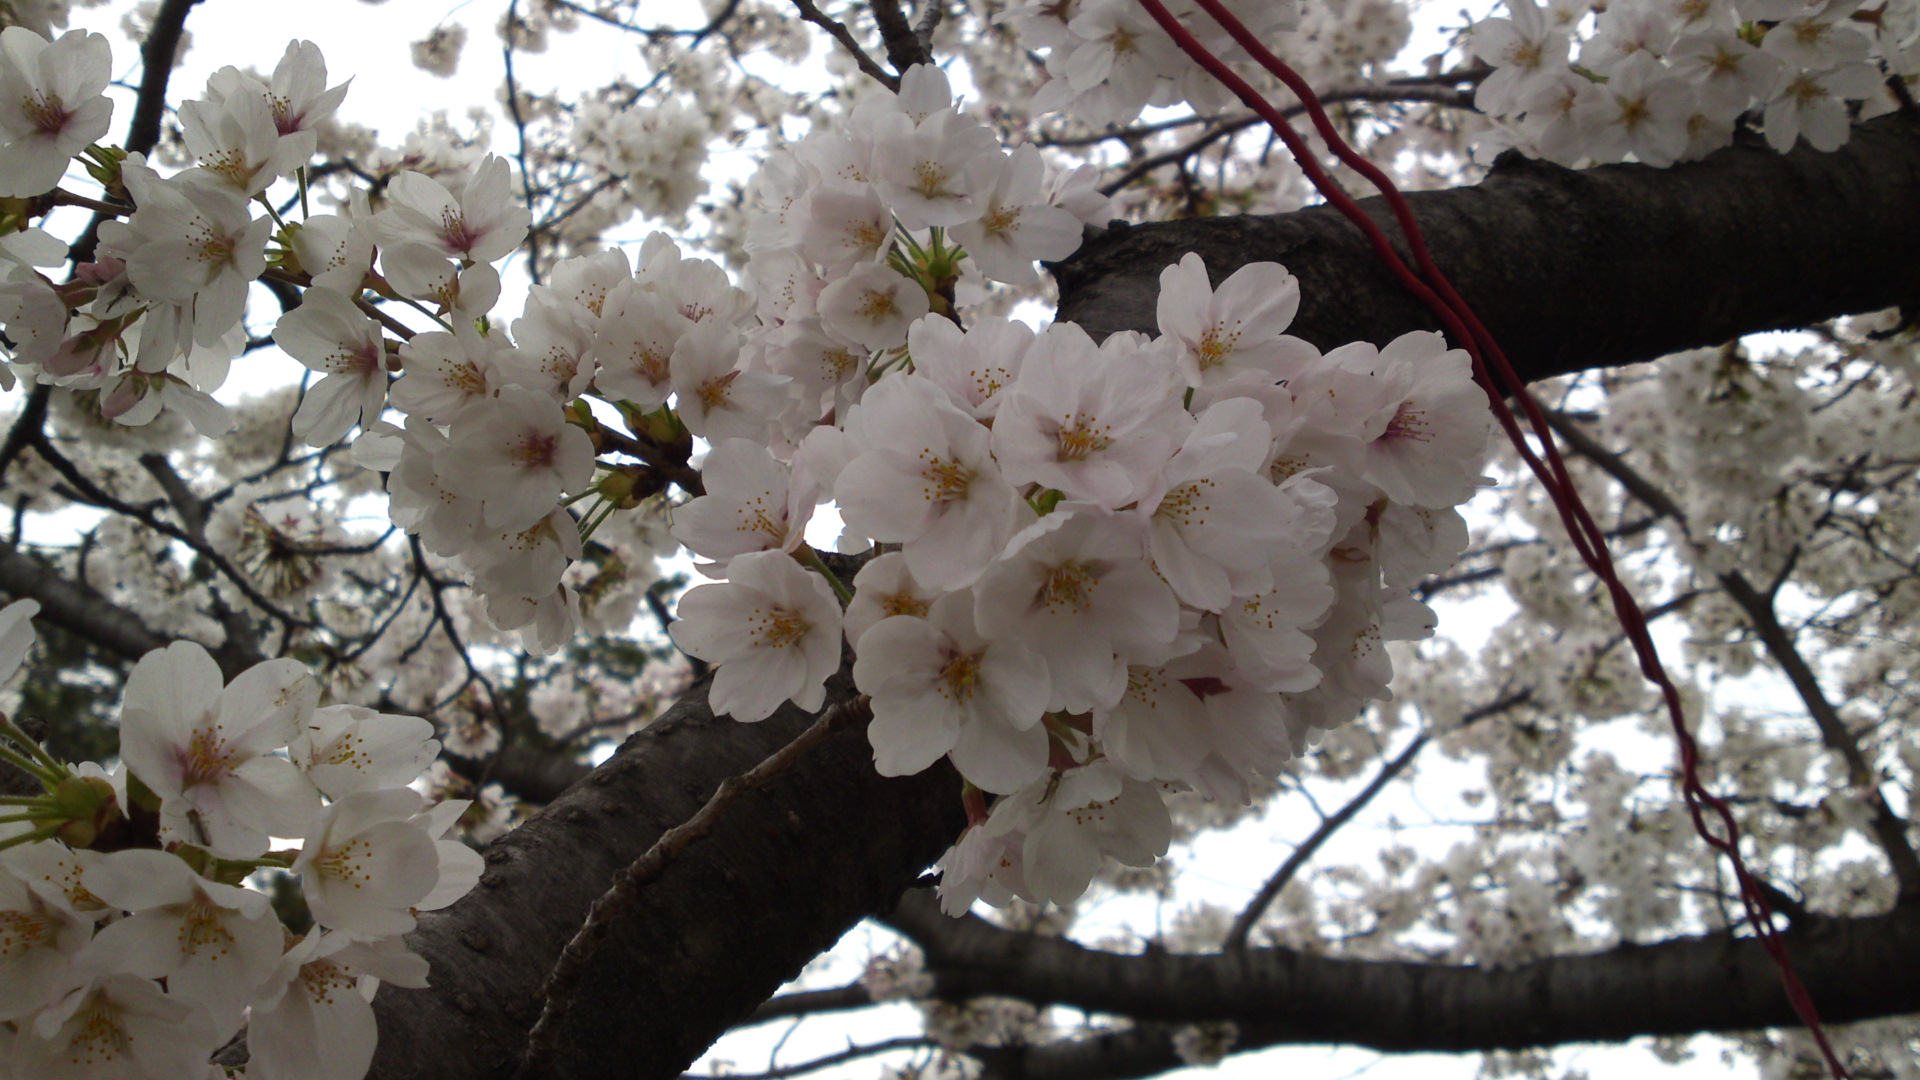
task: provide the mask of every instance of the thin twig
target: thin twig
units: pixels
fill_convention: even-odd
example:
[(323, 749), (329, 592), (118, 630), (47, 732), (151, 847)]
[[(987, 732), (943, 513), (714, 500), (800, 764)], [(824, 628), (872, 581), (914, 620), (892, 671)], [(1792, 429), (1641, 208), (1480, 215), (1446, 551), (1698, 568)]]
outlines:
[(680, 1080), (781, 1080), (871, 1056), (904, 1050), (930, 1048), (940, 1044), (927, 1036), (906, 1036), (888, 1039), (878, 1043), (852, 1046), (843, 1051), (794, 1065), (770, 1069), (762, 1073), (684, 1074)]
[(825, 14), (810, 0), (793, 0), (804, 19), (822, 28), (850, 53), (861, 71), (896, 93), (899, 89), (899, 78), (885, 71), (863, 48), (844, 24)]
[[(1393, 760), (1389, 761), (1363, 789), (1331, 816), (1324, 818), (1320, 824), (1286, 859), (1236, 918), (1223, 941), (1221, 951), (1227, 953), (1243, 951), (1247, 947), (1251, 932), (1272, 902), (1315, 853), (1408, 766), (1431, 739), (1433, 733), (1422, 731)], [(1469, 711), (1452, 730), (1456, 730), (1524, 703), (1531, 697), (1531, 691), (1521, 690)]]
[(562, 952), (542, 991), (546, 1007), (530, 1032), (518, 1075), (523, 1078), (541, 1075), (556, 1045), (561, 1027), (588, 966), (614, 924), (636, 900), (642, 890), (692, 844), (708, 835), (727, 811), (745, 795), (760, 788), (787, 771), (796, 761), (839, 729), (871, 719), (871, 705), (864, 695), (824, 710), (811, 726), (748, 772), (722, 781), (708, 801), (688, 820), (662, 834), (646, 852), (615, 876), (612, 886), (593, 903), (582, 926)]

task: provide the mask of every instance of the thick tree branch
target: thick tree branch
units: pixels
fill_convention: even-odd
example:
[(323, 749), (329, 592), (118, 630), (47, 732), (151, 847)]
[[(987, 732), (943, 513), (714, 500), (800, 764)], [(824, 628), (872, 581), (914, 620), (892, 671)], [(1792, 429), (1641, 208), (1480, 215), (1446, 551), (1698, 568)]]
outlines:
[(87, 585), (69, 579), (52, 568), (14, 548), (0, 546), (0, 593), (39, 601), (42, 607), (38, 617), (132, 662), (152, 650), (165, 647), (171, 639), (148, 627), (138, 615), (121, 607)]
[[(1702, 162), (1661, 170), (1629, 164), (1577, 171), (1507, 158), (1478, 186), (1408, 196), (1436, 260), (1528, 379), (1651, 359), (1681, 349), (1722, 343), (1744, 333), (1797, 326), (1920, 300), (1920, 122), (1895, 114), (1855, 127), (1852, 141), (1832, 155), (1801, 148), (1785, 156), (1762, 147), (1730, 147)], [(1409, 330), (1438, 328), (1425, 309), (1393, 281), (1354, 228), (1329, 208), (1317, 207), (1286, 215), (1200, 219), (1116, 228), (1098, 234), (1054, 271), (1062, 291), (1058, 318), (1077, 322), (1098, 336), (1122, 329), (1154, 331), (1159, 272), (1189, 250), (1202, 253), (1216, 282), (1249, 261), (1278, 260), (1301, 279), (1301, 309), (1290, 331), (1326, 349), (1357, 339), (1383, 343)], [(1361, 202), (1392, 236), (1397, 234), (1378, 199)]]
[[(1274, 947), (1231, 954), (1112, 954), (1092, 950), (1065, 939), (1002, 929), (976, 917), (946, 918), (929, 892), (913, 890), (886, 921), (922, 946), (940, 997), (1008, 996), (1162, 1023), (1231, 1021), (1276, 1043), (1342, 1043), (1389, 1051), (1477, 1051), (1796, 1024), (1770, 961), (1755, 940), (1723, 932), (1583, 955), (1559, 956), (1505, 968), (1339, 959)], [(1905, 906), (1881, 916), (1815, 920), (1784, 935), (1795, 966), (1825, 1019), (1836, 1024), (1920, 1010), (1920, 908)]]
[[(672, 1078), (862, 917), (885, 910), (965, 825), (956, 774), (943, 766), (911, 778), (878, 777), (863, 726), (835, 733), (768, 786), (743, 797), (704, 841), (689, 848), (643, 891), (594, 956), (556, 1042), (553, 1074)], [(444, 913), (424, 916), (409, 945), (432, 962), (432, 987), (424, 991), (383, 990), (375, 1003), (382, 1031), (372, 1080), (480, 1080), (511, 1075), (541, 1006), (540, 984), (613, 876), (701, 806), (724, 778), (744, 772), (789, 742), (815, 719), (789, 706), (759, 724), (740, 724), (707, 712), (704, 683), (579, 784), (485, 852), (489, 867), (475, 891)], [(829, 706), (852, 696), (844, 674), (830, 684)]]

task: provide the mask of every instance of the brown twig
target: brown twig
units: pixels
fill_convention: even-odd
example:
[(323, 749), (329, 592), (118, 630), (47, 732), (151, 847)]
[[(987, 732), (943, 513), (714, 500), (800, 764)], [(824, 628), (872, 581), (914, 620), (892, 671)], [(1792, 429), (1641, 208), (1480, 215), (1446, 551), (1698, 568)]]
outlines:
[(810, 0), (793, 0), (804, 19), (822, 28), (850, 53), (861, 71), (897, 94), (900, 83), (898, 77), (887, 72), (868, 54), (844, 24), (827, 15)]

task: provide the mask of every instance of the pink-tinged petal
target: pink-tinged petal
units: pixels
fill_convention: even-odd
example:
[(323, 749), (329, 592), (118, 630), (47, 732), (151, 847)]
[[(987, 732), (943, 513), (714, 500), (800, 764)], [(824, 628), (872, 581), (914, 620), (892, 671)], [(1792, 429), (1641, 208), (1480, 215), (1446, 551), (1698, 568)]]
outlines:
[(968, 780), (987, 791), (999, 794), (1009, 794), (1040, 778), (1046, 772), (1048, 739), (1046, 729), (1038, 724), (1023, 730), (993, 721), (975, 720), (962, 726), (952, 752), (954, 764)]

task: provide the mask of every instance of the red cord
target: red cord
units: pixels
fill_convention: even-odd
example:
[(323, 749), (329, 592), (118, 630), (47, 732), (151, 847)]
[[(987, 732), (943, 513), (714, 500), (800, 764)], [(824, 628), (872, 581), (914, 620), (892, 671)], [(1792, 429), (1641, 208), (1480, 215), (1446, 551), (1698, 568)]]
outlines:
[[(1407, 202), (1386, 174), (1346, 144), (1306, 80), (1269, 50), (1217, 0), (1196, 0), (1251, 56), (1299, 97), (1314, 125), (1333, 153), (1376, 187), (1395, 216), (1421, 274), (1416, 277), (1357, 203), (1334, 183), (1283, 114), (1187, 30), (1159, 0), (1139, 0), (1144, 8), (1184, 51), (1267, 122), (1327, 201), (1360, 228), (1376, 253), (1401, 284), (1422, 301), (1472, 357), (1476, 378), (1487, 392), (1497, 419), (1523, 460), (1547, 490), (1580, 557), (1607, 589), (1618, 619), (1637, 656), (1643, 675), (1660, 689), (1680, 749), (1683, 796), (1698, 835), (1732, 863), (1747, 921), (1778, 970), (1791, 1006), (1816, 1042), (1835, 1080), (1849, 1080), (1849, 1074), (1831, 1046), (1811, 999), (1794, 969), (1760, 883), (1747, 868), (1738, 848), (1739, 832), (1729, 805), (1706, 789), (1699, 776), (1699, 748), (1686, 724), (1678, 691), (1662, 665), (1642, 610), (1616, 573), (1603, 533), (1581, 500), (1550, 433), (1544, 413), (1489, 331), (1434, 263)], [(1543, 448), (1545, 460), (1534, 453), (1500, 390), (1518, 400)], [(1709, 808), (1720, 821), (1726, 836), (1715, 836), (1705, 815)]]

